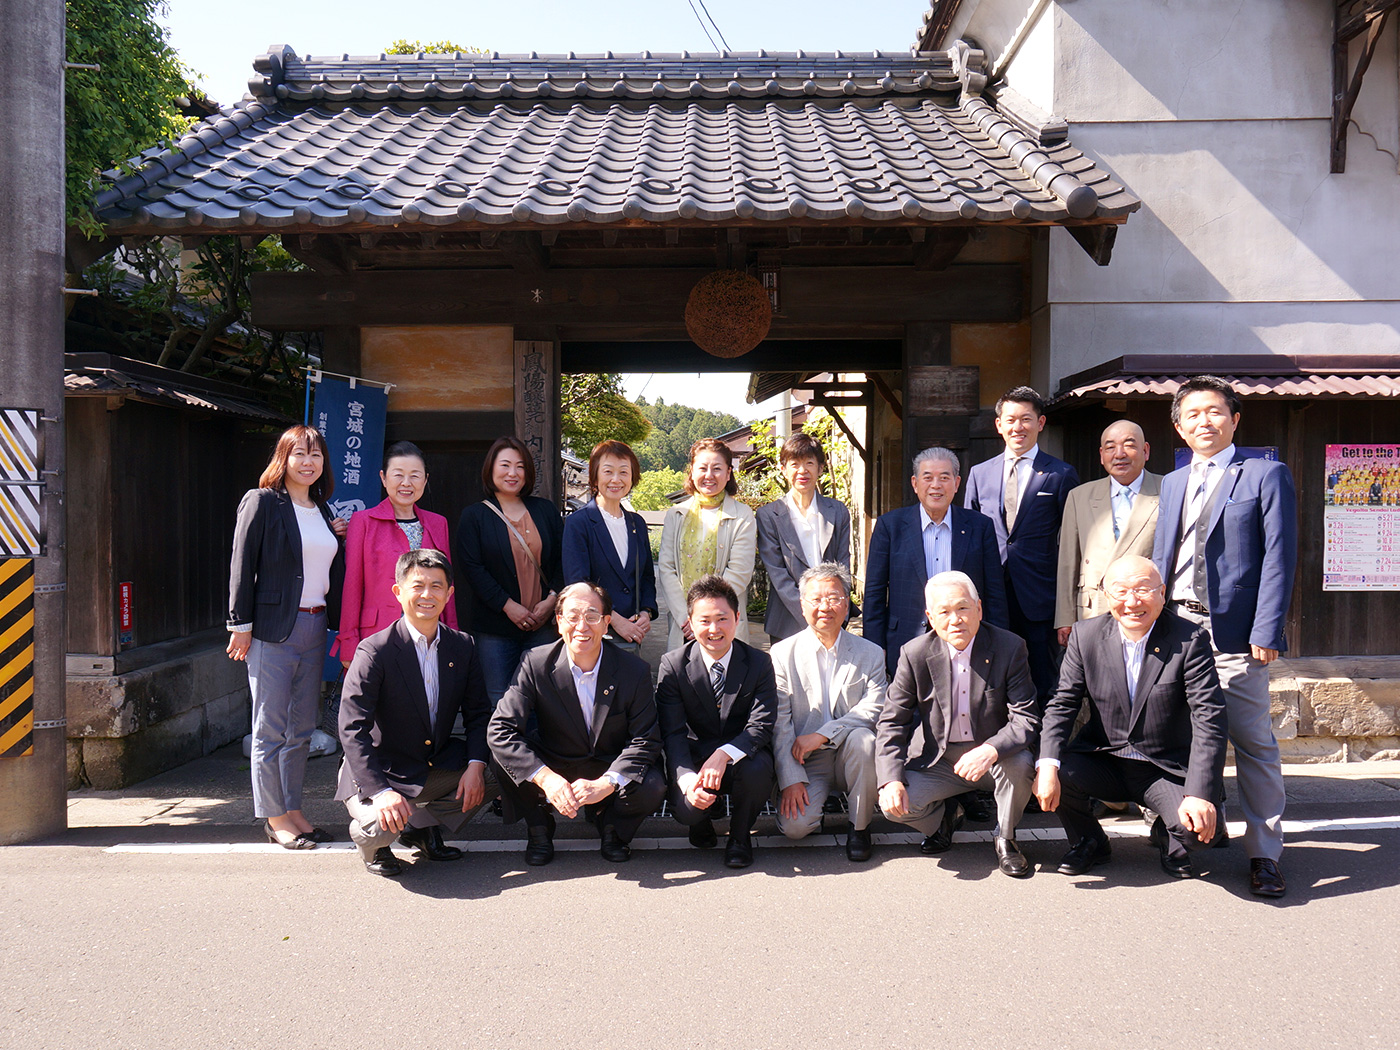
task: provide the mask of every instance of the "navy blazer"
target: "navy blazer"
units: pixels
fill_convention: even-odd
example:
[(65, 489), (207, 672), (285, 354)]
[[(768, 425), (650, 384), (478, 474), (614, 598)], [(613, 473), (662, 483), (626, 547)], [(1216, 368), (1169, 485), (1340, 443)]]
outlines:
[[(411, 629), (402, 617), (359, 643), (346, 674), (339, 712), (339, 733), (345, 756), (336, 798), (369, 797), (389, 787), (410, 798), (421, 793), (431, 767), (461, 769), (471, 760), (489, 761), (485, 727), (491, 711), (474, 639), (440, 623), (437, 654), (439, 693), (436, 720), (431, 717)], [(465, 729), (465, 740), (451, 735), (459, 712)]]
[[(512, 539), (506, 524), (483, 503), (469, 505), (462, 512), (454, 541), (453, 564), (457, 574), (457, 606), (459, 625), (472, 631), (524, 642), (530, 633), (520, 631), (503, 611), (507, 600), (520, 601), (520, 585), (516, 573)], [(541, 540), (540, 564), (548, 582), (542, 593), (561, 590), (563, 584), (561, 554), (563, 523), (559, 512), (552, 502), (540, 497), (526, 496), (522, 498)], [(490, 497), (490, 502), (500, 510), (498, 501)]]
[(1033, 473), (1018, 508), (1014, 527), (1007, 533), (1004, 511), (1005, 458), (1003, 453), (970, 468), (964, 506), (987, 515), (993, 522), (1007, 581), (1025, 616), (1031, 620), (1053, 620), (1055, 611), (1059, 536), (1064, 508), (1071, 490), (1079, 485), (1078, 474), (1072, 466), (1039, 449), (1032, 463)]
[[(616, 547), (596, 501), (590, 501), (586, 506), (574, 512), (564, 521), (563, 532), (562, 572), (565, 585), (581, 581), (591, 581), (603, 587), (611, 598), (614, 610), (626, 618), (646, 610), (655, 621), (658, 617), (654, 568), (646, 523), (637, 512), (624, 511), (628, 534), (628, 552), (625, 565), (618, 559)], [(640, 591), (635, 590), (640, 578)]]
[[(1217, 488), (1211, 508), (1205, 549), (1211, 629), (1214, 646), (1220, 652), (1247, 653), (1251, 645), (1285, 651), (1284, 625), (1292, 593), (1297, 556), (1297, 518), (1295, 486), (1288, 467), (1281, 462), (1246, 458), (1237, 452)], [(1186, 490), (1190, 473), (1189, 465), (1166, 475), (1162, 482), (1153, 558), (1170, 592), (1171, 575), (1179, 545)]]
[[(252, 635), (259, 640), (276, 643), (287, 640), (295, 625), (303, 587), (302, 541), (293, 502), (284, 489), (256, 488), (245, 493), (238, 508), (231, 556), (228, 627), (252, 623)], [(344, 580), (344, 540), (337, 536), (338, 550), (331, 569), (330, 584), (326, 599), (328, 624), (339, 623), (339, 606)], [(317, 504), (328, 529), (333, 517), (327, 505)]]
[[(866, 571), (863, 635), (885, 649), (887, 672), (893, 676), (902, 646), (926, 630), (924, 589), (927, 582), (919, 505), (889, 511), (877, 520), (871, 538)], [(982, 599), (984, 621), (1004, 629), (1010, 629), (1000, 557), (992, 521), (986, 515), (951, 505), (952, 552), (950, 569), (966, 573), (973, 581)]]

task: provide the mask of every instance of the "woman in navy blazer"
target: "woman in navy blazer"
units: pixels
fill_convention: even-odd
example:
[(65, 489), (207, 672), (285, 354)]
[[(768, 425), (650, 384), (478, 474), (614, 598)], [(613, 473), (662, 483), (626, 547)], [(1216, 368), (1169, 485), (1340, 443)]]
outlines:
[(563, 569), (565, 585), (586, 580), (604, 587), (613, 602), (610, 629), (613, 641), (635, 651), (648, 633), (657, 613), (654, 569), (646, 524), (640, 515), (621, 506), (640, 473), (640, 464), (634, 452), (625, 442), (610, 440), (599, 443), (592, 451), (589, 462), (589, 487), (595, 499), (565, 520), (563, 536)]
[(512, 681), (525, 650), (558, 638), (553, 614), (556, 597), (563, 584), (561, 554), (563, 523), (558, 509), (549, 500), (529, 494), (536, 483), (533, 459), (524, 444), (514, 437), (501, 437), (494, 442), (484, 459), (481, 478), (487, 498), (464, 509), (459, 522), (453, 562), (464, 585), (458, 589), (458, 615), (464, 629), (470, 630), (478, 645), (488, 695), (494, 708)]

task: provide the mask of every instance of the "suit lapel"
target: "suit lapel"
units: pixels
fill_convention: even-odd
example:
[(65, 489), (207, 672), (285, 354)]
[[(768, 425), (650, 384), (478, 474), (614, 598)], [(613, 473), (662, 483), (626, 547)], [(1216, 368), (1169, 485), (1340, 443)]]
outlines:
[(724, 692), (718, 708), (718, 713), (721, 725), (725, 722), (736, 699), (738, 689), (746, 677), (747, 665), (747, 656), (738, 641), (732, 644), (731, 653), (726, 672)]
[(688, 677), (704, 712), (715, 712), (714, 717), (717, 725), (720, 716), (714, 698), (714, 694), (703, 657), (703, 650), (698, 641), (691, 642), (692, 650), (688, 663)]
[(916, 505), (908, 509), (912, 512), (906, 519), (907, 534), (905, 540), (905, 547), (910, 551), (912, 563), (917, 567), (918, 578), (921, 586), (927, 581), (928, 576), (922, 537), (922, 529), (923, 519), (920, 506)]
[(1242, 474), (1244, 458), (1237, 452), (1235, 457), (1229, 465), (1215, 492), (1210, 510), (1210, 518), (1207, 534), (1213, 532), (1220, 520), (1225, 506), (1233, 500), (1233, 492)]
[[(970, 714), (979, 710), (989, 679), (992, 653), (988, 633), (979, 630), (973, 639), (970, 663), (971, 676), (969, 694), (969, 708)], [(972, 715), (975, 733), (977, 725), (976, 715)]]
[(819, 513), (818, 534), (819, 538), (818, 549), (822, 556), (825, 557), (834, 532), (834, 515), (831, 511), (830, 505), (836, 502), (818, 494), (814, 496), (814, 505)]
[(590, 743), (596, 746), (600, 732), (617, 694), (615, 678), (617, 666), (616, 656), (609, 644), (605, 643), (600, 654), (590, 739)]
[(1014, 532), (1024, 520), (1033, 500), (1043, 487), (1048, 476), (1044, 462), (1049, 456), (1041, 450), (1032, 462), (1032, 472), (1026, 489), (1018, 502), (1015, 526), (1009, 531)]
[(560, 642), (559, 649), (551, 677), (560, 697), (560, 701), (567, 711), (570, 718), (576, 729), (579, 739), (589, 740), (588, 728), (585, 722), (577, 692), (575, 688), (569, 662), (564, 644)]
[(950, 550), (949, 569), (955, 570), (966, 563), (968, 547), (967, 531), (963, 507), (949, 506)]
[(1142, 664), (1135, 690), (1131, 710), (1130, 727), (1135, 726), (1142, 715), (1149, 694), (1158, 681), (1166, 664), (1162, 655), (1162, 640), (1164, 632), (1160, 615), (1148, 637), (1144, 652)]
[(1115, 557), (1129, 550), (1145, 526), (1157, 502), (1152, 498), (1155, 494), (1146, 492), (1147, 479), (1144, 475), (1143, 483), (1133, 501), (1132, 508), (1115, 550)]
[(854, 662), (849, 657), (848, 633), (843, 629), (838, 636), (835, 652), (837, 663), (832, 679), (830, 694), (828, 698), (830, 717), (834, 719), (843, 716), (849, 708), (839, 703), (855, 672)]
[[(399, 672), (406, 684), (411, 702), (423, 725), (434, 735), (436, 730), (430, 715), (422, 673), (418, 660), (414, 643), (409, 633), (410, 629), (402, 618), (395, 623), (394, 635), (396, 651), (395, 661)], [(441, 677), (438, 690), (441, 696)]]
[(603, 518), (603, 512), (595, 502), (584, 508), (585, 518), (594, 535), (594, 543), (596, 547), (602, 550), (604, 558), (608, 560), (620, 577), (623, 575), (623, 566), (618, 559), (616, 549), (613, 543), (611, 534)]
[[(821, 685), (818, 658), (818, 648), (820, 643), (810, 630), (804, 630), (798, 638), (796, 653), (796, 672), (804, 697), (811, 698), (820, 698)], [(794, 716), (794, 729), (799, 735), (805, 731), (805, 719), (800, 725), (798, 719)]]
[(772, 516), (775, 521), (781, 546), (784, 550), (793, 552), (799, 563), (806, 567), (806, 552), (797, 536), (795, 527), (792, 521), (789, 507), (785, 499), (776, 502), (775, 512)]

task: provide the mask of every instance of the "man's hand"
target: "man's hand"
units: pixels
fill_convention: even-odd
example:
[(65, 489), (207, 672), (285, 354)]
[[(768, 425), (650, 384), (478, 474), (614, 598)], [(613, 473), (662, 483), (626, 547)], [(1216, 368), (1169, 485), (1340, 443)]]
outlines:
[(413, 811), (412, 804), (395, 790), (389, 790), (376, 797), (374, 804), (377, 821), (381, 828), (396, 833), (400, 832), (407, 826), (407, 822)]
[(797, 820), (804, 814), (809, 803), (809, 799), (806, 783), (799, 782), (782, 789), (780, 799), (780, 814), (786, 820)]
[(968, 782), (974, 783), (982, 779), (999, 759), (999, 755), (995, 747), (984, 743), (966, 752), (954, 766), (954, 772)]
[(1060, 786), (1058, 774), (1058, 767), (1046, 761), (1038, 768), (1034, 788), (1034, 794), (1043, 812), (1052, 812), (1057, 809), (1060, 799)]
[(1213, 842), (1216, 836), (1217, 811), (1214, 805), (1200, 798), (1188, 795), (1184, 797), (1179, 809), (1178, 814), (1181, 824), (1189, 830), (1195, 833), (1200, 841), (1207, 844)]
[(551, 805), (564, 816), (571, 819), (577, 815), (582, 804), (575, 794), (572, 784), (554, 771), (545, 769), (538, 774), (534, 781), (543, 792)]
[(616, 788), (612, 780), (606, 776), (592, 780), (578, 778), (570, 784), (575, 796), (581, 805), (588, 805), (595, 804), (614, 792)]
[(481, 805), (484, 800), (485, 790), (484, 764), (477, 762), (471, 762), (461, 776), (454, 798), (461, 801), (463, 814)]
[(718, 792), (726, 769), (731, 760), (730, 755), (721, 748), (717, 748), (706, 760), (699, 771), (699, 779), (701, 787), (711, 792)]
[(1057, 640), (1060, 647), (1063, 648), (1067, 647), (1068, 640), (1071, 632), (1071, 627), (1062, 627), (1057, 629)]
[(909, 800), (906, 786), (903, 782), (891, 781), (879, 789), (879, 802), (881, 810), (886, 816), (895, 817), (906, 815), (908, 811)]
[(791, 750), (792, 756), (799, 764), (804, 764), (807, 756), (829, 743), (829, 738), (819, 733), (811, 733), (798, 736), (795, 740)]
[(687, 800), (693, 807), (703, 810), (709, 808), (717, 798), (716, 794), (706, 790), (701, 786), (699, 774), (689, 773), (680, 777), (678, 783)]
[(1279, 657), (1279, 650), (1266, 648), (1251, 644), (1251, 655), (1261, 663), (1266, 665), (1271, 663)]

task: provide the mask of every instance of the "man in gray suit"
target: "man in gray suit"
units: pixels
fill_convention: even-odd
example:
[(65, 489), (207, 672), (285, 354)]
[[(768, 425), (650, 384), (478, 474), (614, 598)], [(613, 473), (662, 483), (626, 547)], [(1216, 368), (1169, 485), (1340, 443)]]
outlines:
[(877, 771), (880, 805), (887, 817), (911, 825), (925, 835), (920, 852), (933, 855), (947, 850), (961, 821), (961, 806), (946, 800), (979, 786), (993, 788), (998, 820), (995, 850), (1000, 871), (1018, 879), (1032, 875), (1032, 867), (1015, 842), (1015, 830), (1031, 794), (1033, 771), (1030, 743), (1039, 727), (1038, 705), (1024, 641), (1014, 634), (982, 622), (982, 606), (972, 580), (961, 572), (944, 572), (929, 578), (924, 598), (933, 631), (904, 645), (877, 726)]
[(818, 441), (807, 433), (797, 433), (785, 442), (779, 454), (780, 467), (789, 487), (786, 496), (760, 507), (756, 513), (759, 552), (771, 584), (764, 630), (774, 642), (803, 631), (807, 624), (797, 584), (804, 571), (823, 562), (835, 562), (850, 569), (850, 515), (843, 502), (818, 494), (818, 480), (827, 467), (826, 457)]
[(874, 728), (884, 700), (887, 682), (883, 652), (878, 645), (843, 630), (853, 580), (844, 565), (825, 561), (805, 571), (798, 582), (807, 629), (774, 645), (770, 652), (776, 676), (778, 703), (774, 734), (775, 763), (780, 794), (777, 828), (790, 839), (800, 839), (820, 828), (825, 800), (833, 789), (847, 791), (850, 822), (846, 843), (847, 859), (858, 862), (871, 858), (870, 824), (877, 795)]

